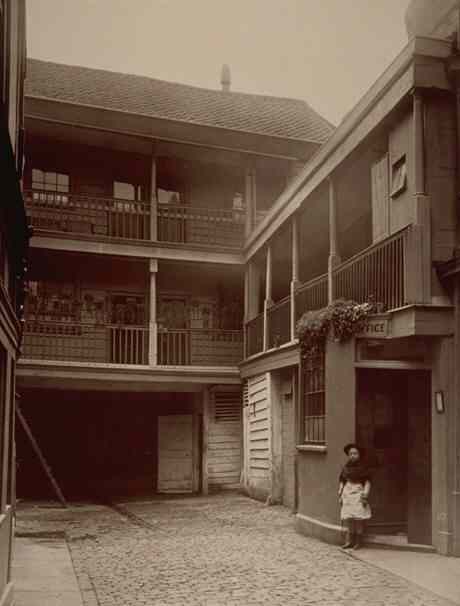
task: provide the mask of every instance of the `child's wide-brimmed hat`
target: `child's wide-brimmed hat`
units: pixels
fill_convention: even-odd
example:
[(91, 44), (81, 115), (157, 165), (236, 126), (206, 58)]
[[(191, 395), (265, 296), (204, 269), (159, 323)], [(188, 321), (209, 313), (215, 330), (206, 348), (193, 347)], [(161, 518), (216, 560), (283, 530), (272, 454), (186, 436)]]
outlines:
[(354, 448), (359, 451), (360, 455), (363, 456), (364, 456), (365, 452), (364, 449), (357, 444), (355, 443), (349, 443), (345, 445), (343, 451), (344, 449), (345, 454), (348, 455), (350, 450), (350, 449)]

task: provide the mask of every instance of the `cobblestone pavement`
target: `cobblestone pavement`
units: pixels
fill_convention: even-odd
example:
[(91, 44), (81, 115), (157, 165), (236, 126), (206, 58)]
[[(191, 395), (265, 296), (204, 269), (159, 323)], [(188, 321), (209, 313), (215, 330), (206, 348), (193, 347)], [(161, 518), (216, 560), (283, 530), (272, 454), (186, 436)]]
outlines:
[(400, 578), (356, 559), (334, 547), (297, 534), (293, 527), (293, 518), (289, 511), (280, 506), (270, 507), (237, 494), (203, 497), (157, 499), (142, 502), (120, 503), (113, 507), (97, 506), (75, 506), (68, 510), (25, 507), (19, 509), (16, 529), (19, 534), (66, 532), (74, 566), (86, 606), (227, 606), (234, 605), (297, 606), (447, 606), (451, 603)]

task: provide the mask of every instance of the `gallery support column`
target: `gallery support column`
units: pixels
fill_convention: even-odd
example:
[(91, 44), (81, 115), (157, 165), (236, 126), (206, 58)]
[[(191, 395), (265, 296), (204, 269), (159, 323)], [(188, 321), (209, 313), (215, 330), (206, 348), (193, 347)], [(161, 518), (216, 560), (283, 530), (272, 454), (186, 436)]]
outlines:
[(245, 177), (245, 207), (246, 211), (245, 222), (245, 233), (246, 239), (250, 235), (253, 229), (254, 225), (254, 217), (255, 213), (254, 202), (253, 177), (253, 170), (251, 167), (247, 167)]
[(263, 334), (258, 336), (254, 331), (253, 327), (249, 327), (247, 323), (256, 318), (260, 314), (261, 292), (261, 274), (259, 266), (254, 259), (248, 261), (245, 283), (245, 302), (246, 306), (245, 321), (245, 332), (246, 336), (245, 343), (246, 348), (245, 352), (246, 358), (255, 353), (256, 348), (259, 352), (263, 346)]
[(328, 192), (329, 198), (329, 247), (328, 270), (328, 303), (330, 304), (335, 298), (336, 294), (334, 290), (333, 271), (336, 266), (340, 264), (340, 257), (338, 248), (337, 225), (337, 205), (335, 185), (331, 177), (329, 180), (329, 188)]
[(158, 230), (157, 213), (158, 209), (157, 200), (157, 169), (155, 152), (153, 152), (151, 159), (151, 176), (150, 199), (150, 241), (158, 241)]
[(202, 494), (207, 495), (209, 491), (208, 480), (209, 475), (208, 468), (208, 454), (209, 432), (210, 411), (211, 405), (211, 395), (209, 386), (205, 386), (202, 393), (203, 401), (203, 424), (202, 447)]
[(150, 283), (150, 296), (149, 319), (149, 354), (148, 359), (150, 367), (158, 365), (158, 337), (157, 314), (157, 284), (156, 280), (158, 271), (158, 261), (155, 259), (150, 259), (149, 263)]
[(299, 284), (299, 242), (298, 219), (297, 215), (294, 215), (292, 219), (292, 270), (290, 288), (290, 298), (291, 296), (290, 305), (290, 339), (293, 340), (296, 338), (296, 305), (295, 296), (296, 290)]
[(246, 325), (249, 319), (249, 264), (245, 266), (244, 273), (244, 305), (243, 328), (243, 347), (244, 357), (248, 357), (248, 353), (247, 332)]
[(450, 409), (447, 410), (449, 417), (450, 430), (449, 435), (450, 441), (448, 470), (450, 468), (450, 479), (448, 483), (451, 492), (450, 499), (449, 515), (450, 521), (449, 527), (452, 533), (451, 537), (450, 547), (448, 555), (460, 556), (460, 376), (458, 371), (460, 360), (460, 275), (454, 276), (455, 282), (454, 296), (455, 300), (454, 323), (454, 368), (458, 370), (454, 374), (454, 380), (453, 401)]
[(272, 296), (272, 249), (270, 244), (267, 249), (266, 258), (266, 280), (265, 284), (266, 288), (265, 292), (264, 309), (263, 336), (263, 351), (266, 351), (269, 347), (269, 321), (268, 312), (273, 303)]
[(413, 222), (408, 235), (405, 276), (406, 303), (431, 303), (431, 218), (430, 199), (426, 191), (425, 140), (425, 103), (421, 91), (416, 90), (413, 95), (412, 153), (413, 161), (412, 165), (414, 194), (413, 201)]

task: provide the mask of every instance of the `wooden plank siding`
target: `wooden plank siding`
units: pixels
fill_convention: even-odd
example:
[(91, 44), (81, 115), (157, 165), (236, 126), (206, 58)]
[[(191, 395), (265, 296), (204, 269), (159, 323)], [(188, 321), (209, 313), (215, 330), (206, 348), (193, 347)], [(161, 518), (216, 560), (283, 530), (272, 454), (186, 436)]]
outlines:
[(224, 390), (220, 389), (212, 392), (208, 430), (208, 448), (207, 457), (208, 483), (210, 490), (239, 488), (240, 482), (242, 459), (242, 399), (240, 390)]
[(268, 375), (265, 373), (248, 379), (248, 401), (246, 422), (246, 441), (248, 448), (247, 475), (246, 482), (249, 492), (255, 496), (263, 497), (269, 495), (271, 483), (271, 455), (270, 412)]

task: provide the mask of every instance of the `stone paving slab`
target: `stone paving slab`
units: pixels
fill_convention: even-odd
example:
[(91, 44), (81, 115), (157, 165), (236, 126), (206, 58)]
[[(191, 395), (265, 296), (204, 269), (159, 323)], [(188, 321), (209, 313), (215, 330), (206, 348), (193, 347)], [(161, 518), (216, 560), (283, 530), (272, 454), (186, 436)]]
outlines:
[(447, 557), (436, 554), (414, 553), (403, 551), (384, 549), (363, 549), (363, 550), (354, 555), (359, 559), (401, 576), (460, 605), (460, 558)]
[(67, 543), (65, 538), (43, 538), (36, 537), (32, 538), (15, 538), (12, 572), (15, 588), (15, 606), (83, 606), (82, 598), (73, 567)]
[(337, 548), (303, 536), (295, 532), (293, 515), (281, 506), (268, 507), (237, 493), (204, 497), (172, 498), (118, 503), (113, 507), (75, 507), (70, 510), (24, 508), (17, 513), (17, 531), (24, 533), (43, 530), (53, 532), (65, 530), (74, 567), (82, 594), (84, 606), (257, 606), (449, 606), (452, 602), (398, 576), (368, 563), (349, 556)]

